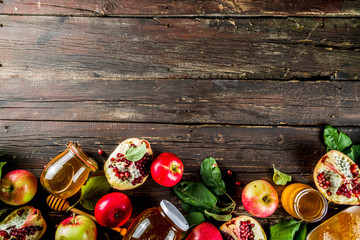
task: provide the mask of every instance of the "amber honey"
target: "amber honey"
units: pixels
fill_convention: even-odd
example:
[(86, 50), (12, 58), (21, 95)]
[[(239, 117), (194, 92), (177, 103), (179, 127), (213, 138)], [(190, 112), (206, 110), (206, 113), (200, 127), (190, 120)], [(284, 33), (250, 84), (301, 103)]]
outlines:
[(304, 220), (304, 221), (313, 222), (319, 221), (321, 219), (325, 216), (328, 207), (326, 199), (322, 196), (320, 192), (304, 184), (298, 183), (294, 183), (285, 188), (281, 196), (281, 202), (284, 209), (291, 215), (296, 218)]
[(44, 169), (40, 177), (40, 181), (44, 188), (53, 195), (60, 198), (67, 198), (75, 194), (83, 185), (87, 179), (90, 172), (97, 170), (97, 165), (95, 161), (86, 156), (82, 149), (78, 147), (76, 143), (70, 142), (67, 145), (67, 149), (49, 162)]

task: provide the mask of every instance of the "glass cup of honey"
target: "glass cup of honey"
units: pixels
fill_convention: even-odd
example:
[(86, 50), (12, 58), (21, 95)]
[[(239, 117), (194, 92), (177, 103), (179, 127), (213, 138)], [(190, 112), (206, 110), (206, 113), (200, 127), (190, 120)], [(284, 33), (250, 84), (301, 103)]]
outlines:
[(308, 222), (316, 222), (322, 219), (325, 215), (327, 213), (328, 205), (326, 198), (318, 191), (314, 189), (307, 185), (299, 183), (293, 183), (285, 188), (281, 196), (281, 202), (283, 207), (286, 211), (288, 213), (294, 217)]
[(47, 164), (43, 170), (40, 179), (42, 186), (51, 194), (59, 198), (68, 198), (72, 196), (77, 192), (78, 192), (88, 178), (90, 172), (98, 170), (98, 166), (96, 161), (87, 156), (83, 150), (74, 142), (67, 142), (67, 149), (61, 153)]

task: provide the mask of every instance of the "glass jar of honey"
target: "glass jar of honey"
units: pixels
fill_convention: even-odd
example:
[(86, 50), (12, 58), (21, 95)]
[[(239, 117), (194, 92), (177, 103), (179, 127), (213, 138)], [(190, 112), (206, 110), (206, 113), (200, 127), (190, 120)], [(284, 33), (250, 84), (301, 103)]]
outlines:
[(315, 222), (321, 220), (325, 215), (327, 213), (328, 205), (326, 198), (318, 191), (314, 189), (307, 185), (299, 183), (295, 183), (286, 187), (283, 192), (281, 196), (281, 202), (283, 207), (286, 211), (288, 213), (294, 217), (309, 222)]
[(83, 185), (87, 179), (90, 172), (92, 171), (96, 171), (98, 168), (96, 161), (87, 156), (83, 150), (76, 143), (72, 142), (67, 142), (67, 149), (49, 162), (45, 167), (42, 172), (40, 179), (41, 184), (48, 192), (57, 197), (62, 198), (68, 198), (78, 192)]
[(160, 207), (152, 208), (148, 209), (142, 212), (130, 225), (128, 230), (123, 239), (124, 240), (179, 240), (181, 236), (181, 232), (188, 230), (189, 226), (188, 222), (178, 209), (172, 204), (166, 200), (161, 200)]

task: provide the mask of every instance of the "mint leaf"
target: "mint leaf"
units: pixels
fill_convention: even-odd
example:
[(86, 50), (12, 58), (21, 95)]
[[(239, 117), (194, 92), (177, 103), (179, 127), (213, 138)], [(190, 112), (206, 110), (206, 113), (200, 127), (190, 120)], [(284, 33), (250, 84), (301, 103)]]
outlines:
[(276, 185), (286, 185), (286, 183), (291, 181), (291, 176), (281, 172), (275, 168), (274, 164), (273, 166), (274, 172), (273, 176), (273, 180)]
[(327, 152), (331, 150), (337, 150), (341, 152), (347, 148), (351, 146), (352, 142), (350, 138), (344, 133), (329, 125), (327, 125), (324, 130), (324, 140), (325, 144), (327, 147)]
[(211, 217), (218, 221), (228, 221), (232, 219), (232, 215), (231, 213), (224, 215), (212, 213), (206, 210), (204, 211), (205, 215), (206, 215)]
[(298, 232), (296, 238), (296, 240), (306, 240), (307, 230), (306, 224), (303, 224), (299, 231)]
[(198, 225), (205, 221), (204, 215), (200, 212), (192, 212), (190, 213), (185, 215), (185, 217), (188, 222), (190, 227), (189, 228), (193, 227), (194, 226)]
[(2, 170), (3, 166), (8, 162), (0, 162), (0, 180), (1, 182)]
[(86, 185), (82, 186), (81, 191), (81, 195), (79, 200), (81, 205), (86, 209), (91, 211), (94, 210), (96, 204), (99, 199), (106, 194), (110, 192), (111, 188), (105, 176), (96, 176), (91, 178), (87, 181)]
[(225, 183), (222, 178), (221, 172), (215, 160), (215, 159), (211, 158), (207, 158), (202, 162), (200, 172), (201, 177), (203, 182), (211, 191), (217, 195), (223, 195), (226, 191)]
[(143, 143), (136, 147), (132, 147), (127, 150), (124, 157), (128, 160), (134, 162), (139, 161), (146, 153), (146, 146), (145, 142), (141, 142)]
[(352, 145), (351, 147), (344, 151), (344, 155), (345, 154), (355, 162), (356, 162), (357, 158), (358, 160), (360, 156), (360, 145)]
[(298, 222), (294, 220), (287, 220), (289, 221), (284, 220), (275, 225), (270, 227), (270, 240), (293, 240), (295, 234), (298, 230), (301, 224), (301, 223)]

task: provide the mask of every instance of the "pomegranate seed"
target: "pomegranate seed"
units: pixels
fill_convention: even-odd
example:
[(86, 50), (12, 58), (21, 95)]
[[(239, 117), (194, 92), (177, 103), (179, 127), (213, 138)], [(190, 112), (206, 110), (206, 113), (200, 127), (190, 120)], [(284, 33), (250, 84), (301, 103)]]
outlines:
[(99, 149), (98, 152), (99, 155), (103, 155), (103, 150), (101, 149)]
[(332, 194), (328, 189), (327, 194), (329, 196), (333, 195)]
[(241, 184), (241, 182), (237, 181), (234, 183), (238, 186), (242, 185)]
[(227, 173), (230, 177), (232, 175), (232, 171), (228, 170)]

